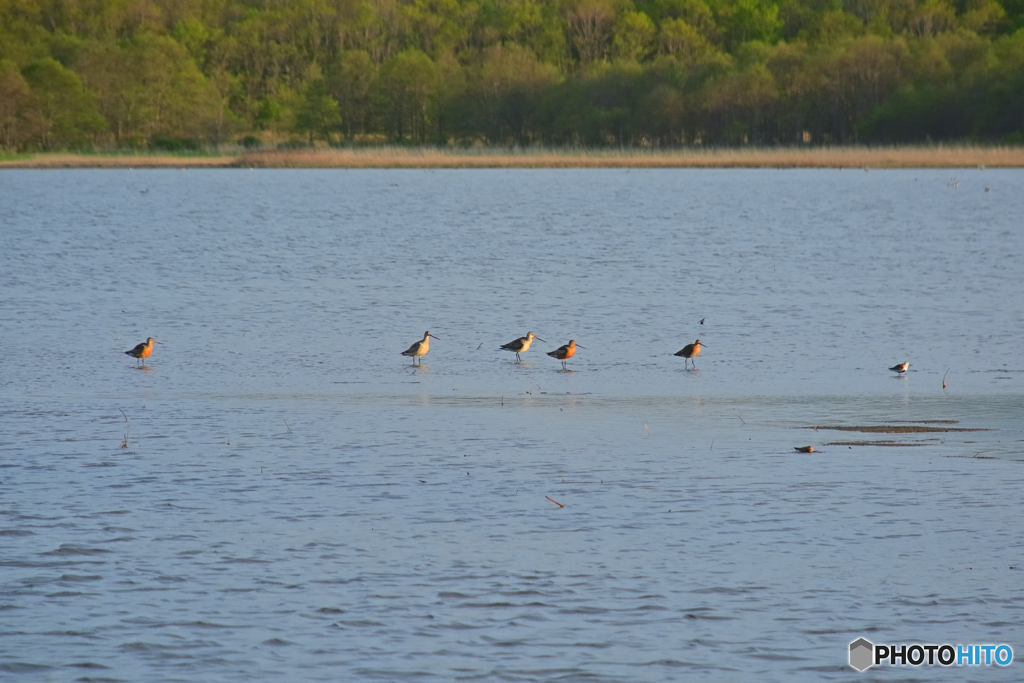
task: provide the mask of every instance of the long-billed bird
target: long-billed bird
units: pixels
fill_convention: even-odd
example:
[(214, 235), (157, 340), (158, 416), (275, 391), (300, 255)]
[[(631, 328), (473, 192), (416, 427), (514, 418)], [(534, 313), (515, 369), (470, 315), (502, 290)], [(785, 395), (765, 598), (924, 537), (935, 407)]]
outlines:
[[(570, 340), (568, 344), (564, 345), (553, 351), (547, 353), (547, 355), (562, 361), (563, 369), (567, 369), (567, 360), (571, 358), (575, 353), (577, 346), (575, 340)], [(581, 346), (580, 346), (577, 348), (586, 348)]]
[(429, 351), (429, 338), (439, 339), (430, 333), (430, 331), (426, 331), (424, 334), (423, 339), (413, 344), (405, 351), (401, 352), (401, 355), (413, 358), (413, 364), (416, 365), (416, 359), (420, 358)]
[[(674, 354), (676, 356), (682, 356), (684, 359), (692, 361), (697, 355), (699, 355), (702, 349), (702, 343), (698, 338), (693, 344), (689, 344), (679, 351)], [(686, 367), (686, 363), (684, 360), (684, 368)], [(693, 366), (695, 369), (695, 361)]]
[(544, 342), (545, 340), (535, 336), (533, 332), (531, 331), (525, 336), (503, 345), (500, 348), (504, 350), (508, 350), (514, 352), (517, 358), (517, 362), (521, 362), (520, 354), (526, 352), (530, 347), (534, 338)]
[[(137, 345), (132, 349), (124, 352), (125, 354), (136, 358), (144, 367), (145, 363), (144, 359), (151, 355), (153, 347), (153, 344), (159, 343), (151, 337), (148, 337), (146, 342)], [(139, 365), (137, 361), (137, 366)]]

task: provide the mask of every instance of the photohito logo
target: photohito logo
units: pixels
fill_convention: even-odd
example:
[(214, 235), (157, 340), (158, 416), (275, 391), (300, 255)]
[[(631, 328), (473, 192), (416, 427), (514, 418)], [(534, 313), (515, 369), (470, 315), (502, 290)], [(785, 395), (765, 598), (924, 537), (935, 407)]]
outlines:
[(1007, 666), (1013, 661), (1013, 652), (1010, 646), (1004, 644), (962, 645), (908, 644), (894, 645), (874, 644), (864, 638), (859, 638), (849, 644), (849, 665), (860, 672), (873, 666), (887, 664), (891, 666), (902, 665), (919, 666), (923, 665), (932, 666), (987, 666), (992, 665)]

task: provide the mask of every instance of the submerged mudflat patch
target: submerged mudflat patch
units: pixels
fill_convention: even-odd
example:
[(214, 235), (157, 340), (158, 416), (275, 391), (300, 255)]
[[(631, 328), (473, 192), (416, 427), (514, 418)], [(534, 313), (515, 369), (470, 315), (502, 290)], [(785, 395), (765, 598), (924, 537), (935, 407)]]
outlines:
[(860, 441), (838, 442), (831, 442), (824, 444), (828, 446), (872, 446), (895, 447), (902, 447), (906, 446), (910, 447), (927, 445), (923, 443), (915, 443), (899, 441), (884, 440), (878, 441)]
[(821, 426), (805, 427), (805, 429), (846, 431), (868, 433), (927, 433), (995, 431), (991, 429), (980, 428), (936, 427), (905, 424), (901, 425), (870, 425), (848, 426)]

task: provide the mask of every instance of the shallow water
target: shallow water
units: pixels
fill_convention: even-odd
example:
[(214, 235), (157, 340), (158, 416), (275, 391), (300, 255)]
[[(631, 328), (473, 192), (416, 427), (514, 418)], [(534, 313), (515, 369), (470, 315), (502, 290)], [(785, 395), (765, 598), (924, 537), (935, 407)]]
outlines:
[[(1019, 680), (1013, 666), (856, 672), (845, 665), (849, 641), (1021, 644), (1024, 370), (1019, 353), (1024, 321), (1024, 172), (1018, 171), (5, 171), (0, 184), (0, 672), (38, 680), (677, 680), (697, 675), (726, 680)], [(878, 434), (812, 428), (933, 422), (927, 425), (987, 431)], [(398, 354), (427, 330), (439, 337), (419, 368)], [(519, 363), (497, 347), (529, 330), (542, 337)], [(148, 336), (159, 341), (145, 371), (121, 353)], [(582, 345), (566, 371), (544, 354), (571, 339)], [(698, 337), (707, 345), (691, 371), (673, 353)], [(906, 359), (911, 371), (901, 378), (886, 368)]]

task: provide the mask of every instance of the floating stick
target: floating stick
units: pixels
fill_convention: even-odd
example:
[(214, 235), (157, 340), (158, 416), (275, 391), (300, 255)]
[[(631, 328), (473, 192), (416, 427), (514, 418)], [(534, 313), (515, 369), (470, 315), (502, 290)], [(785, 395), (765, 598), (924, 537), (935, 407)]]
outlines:
[(130, 427), (126, 414), (124, 414), (123, 410), (119, 408), (119, 410), (122, 414), (126, 422), (126, 431), (123, 439), (120, 445), (120, 448), (125, 449), (128, 447), (128, 438)]
[(560, 508), (564, 508), (565, 506), (558, 502), (548, 496), (546, 496), (547, 499), (552, 502), (559, 506)]

